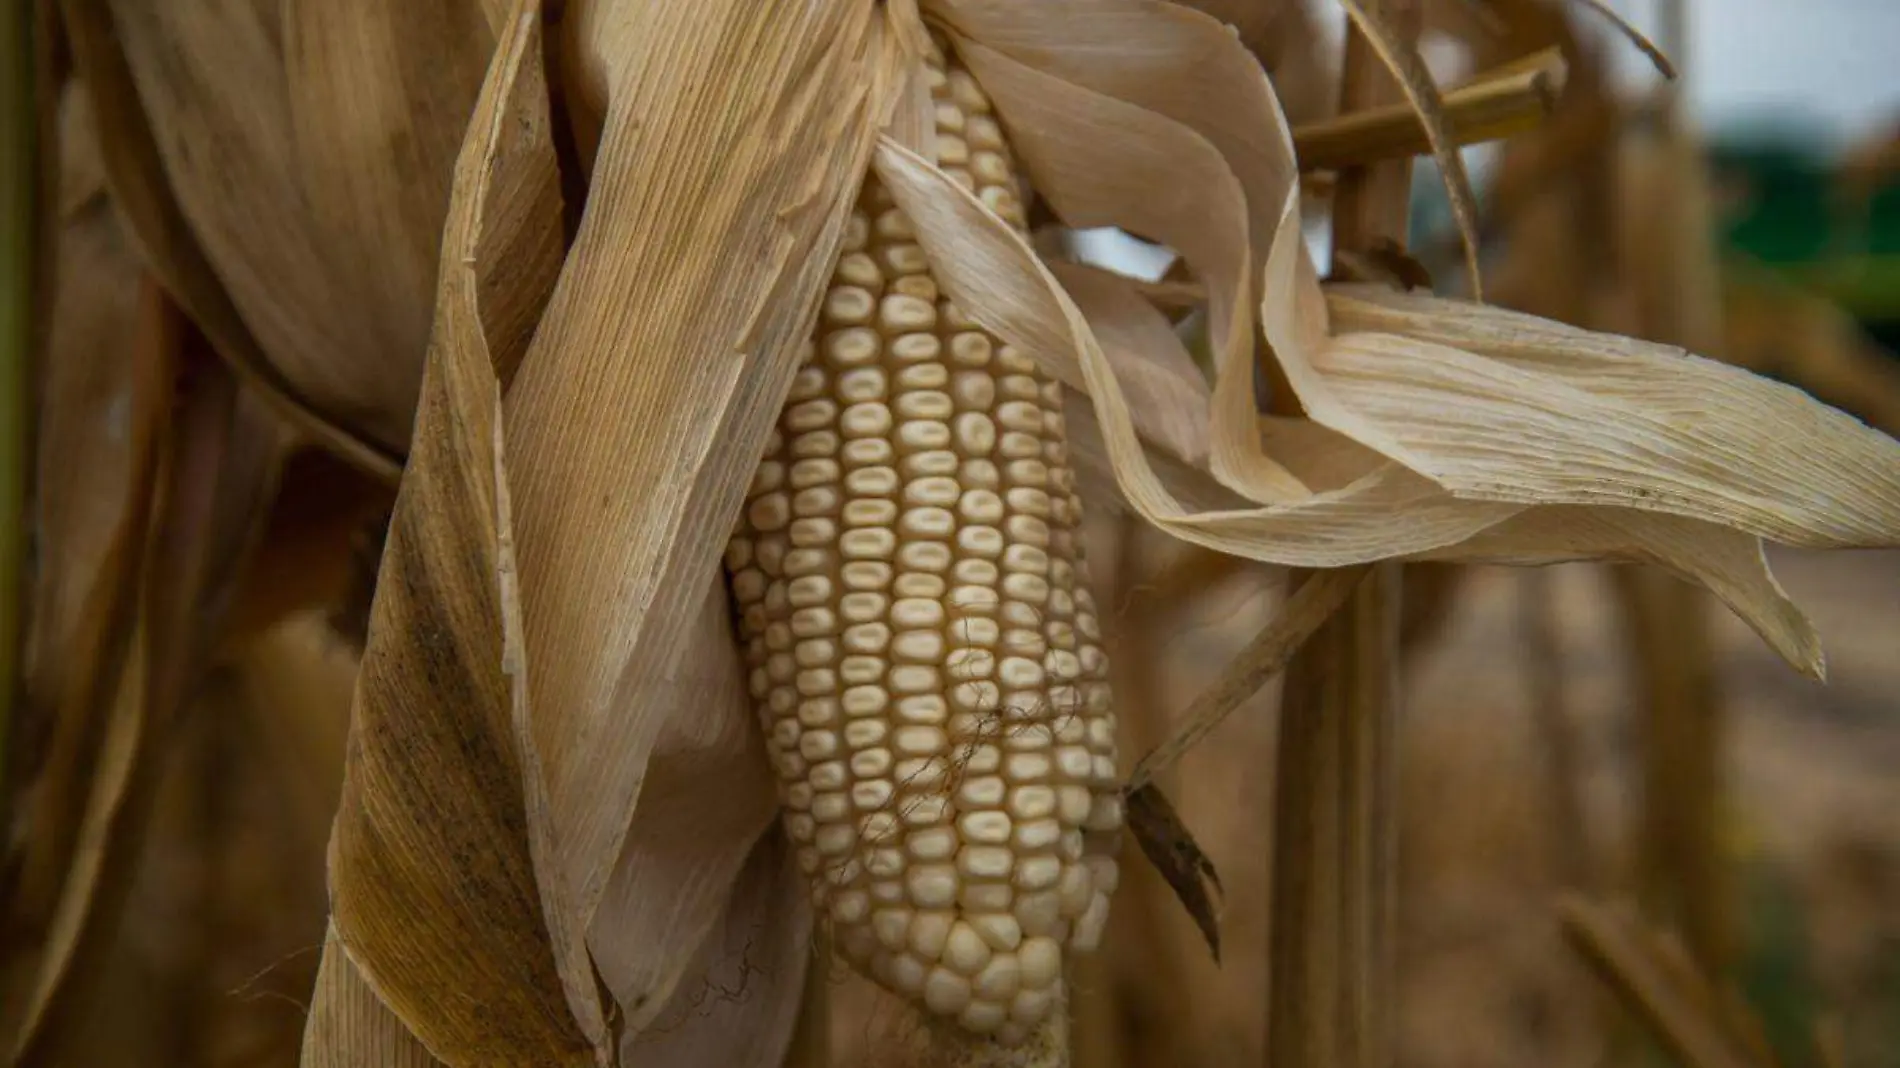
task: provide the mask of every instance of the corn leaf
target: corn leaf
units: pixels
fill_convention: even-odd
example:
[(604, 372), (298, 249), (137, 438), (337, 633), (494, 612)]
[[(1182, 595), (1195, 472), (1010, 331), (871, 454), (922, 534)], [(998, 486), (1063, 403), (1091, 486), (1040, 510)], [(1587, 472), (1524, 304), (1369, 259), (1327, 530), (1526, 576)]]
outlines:
[(436, 1060), (362, 977), (332, 927), (327, 930), (306, 1028), (300, 1064), (304, 1068), (357, 1068), (366, 1064), (382, 1068), (437, 1068), (442, 1062)]
[(1315, 363), (1336, 396), (1380, 427), (1383, 439), (1412, 466), (1459, 495), (1534, 503), (1613, 504), (1704, 519), (1783, 543), (1822, 547), (1882, 544), (1900, 537), (1900, 459), (1893, 440), (1795, 389), (1671, 347), (1587, 331), (1513, 312), (1358, 286), (1332, 291), (1336, 338)]
[(508, 498), (496, 367), (517, 361), (520, 331), (491, 334), (481, 304), (488, 275), (506, 269), (522, 302), (550, 292), (556, 263), (537, 231), (559, 228), (558, 202), (546, 201), (552, 157), (537, 9), (525, 0), (505, 31), (457, 166), (435, 329), (426, 366), (410, 464), (393, 514), (357, 690), (345, 784), (331, 841), (332, 924), (347, 957), (327, 964), (340, 1008), (313, 1013), (304, 1057), (312, 1063), (366, 1063), (384, 1043), (407, 1049), (361, 1002), (360, 977), (432, 1054), (451, 1065), (568, 1064), (611, 1051), (598, 1005), (566, 982), (559, 951), (573, 942), (552, 911), (546, 918), (531, 836), (539, 770), (521, 742), (519, 679), (530, 668), (511, 618)]

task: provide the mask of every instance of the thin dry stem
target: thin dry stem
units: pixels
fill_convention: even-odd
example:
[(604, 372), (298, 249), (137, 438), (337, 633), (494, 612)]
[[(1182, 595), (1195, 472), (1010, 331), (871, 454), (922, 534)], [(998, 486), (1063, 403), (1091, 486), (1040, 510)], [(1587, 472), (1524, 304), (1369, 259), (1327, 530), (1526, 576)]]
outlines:
[(1371, 570), (1365, 566), (1313, 573), (1289, 599), (1280, 614), (1231, 659), (1219, 678), (1189, 705), (1178, 719), (1180, 724), (1169, 738), (1141, 759), (1129, 778), (1129, 790), (1138, 789), (1163, 774), (1273, 677), (1281, 672), (1319, 628), (1337, 611)]
[[(1454, 143), (1461, 147), (1516, 135), (1534, 129), (1550, 112), (1564, 82), (1565, 64), (1554, 47), (1496, 69), (1445, 95), (1445, 119)], [(1331, 170), (1429, 153), (1431, 142), (1415, 111), (1401, 104), (1363, 110), (1293, 129), (1293, 139), (1302, 170)]]

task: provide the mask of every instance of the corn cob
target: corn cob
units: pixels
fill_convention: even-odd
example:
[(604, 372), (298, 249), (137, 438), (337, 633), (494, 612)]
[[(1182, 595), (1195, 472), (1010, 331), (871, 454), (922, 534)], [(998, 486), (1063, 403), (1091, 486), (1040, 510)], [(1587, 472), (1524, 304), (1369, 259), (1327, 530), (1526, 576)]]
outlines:
[[(1094, 948), (1118, 877), (1114, 856), (1122, 817), (1105, 659), (1079, 538), (1080, 503), (1066, 455), (1060, 388), (1026, 355), (980, 328), (941, 295), (908, 219), (873, 174), (858, 197), (816, 331), (755, 479), (726, 560), (750, 673), (798, 862), (842, 955), (883, 984), (974, 1031), (1015, 1043), (1043, 1021), (1059, 1001), (1063, 951)], [(974, 78), (939, 51), (928, 57), (939, 165), (1013, 226), (1024, 228), (1023, 194), (1000, 128)]]

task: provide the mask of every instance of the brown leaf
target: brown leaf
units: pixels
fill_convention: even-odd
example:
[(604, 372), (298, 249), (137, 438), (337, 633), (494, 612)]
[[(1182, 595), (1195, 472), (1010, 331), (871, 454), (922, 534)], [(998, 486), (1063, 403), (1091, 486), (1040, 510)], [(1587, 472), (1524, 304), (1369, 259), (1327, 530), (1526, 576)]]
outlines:
[(1147, 858), (1165, 880), (1201, 932), (1216, 962), (1220, 957), (1219, 919), (1213, 897), (1222, 891), (1218, 874), (1159, 787), (1152, 782), (1131, 788), (1126, 795), (1126, 825)]
[(362, 977), (331, 926), (326, 933), (300, 1061), (301, 1068), (437, 1068), (442, 1062), (436, 1060)]
[[(356, 698), (346, 782), (331, 843), (333, 922), (338, 941), (370, 987), (435, 1055), (450, 1065), (565, 1064), (586, 1061), (592, 1048), (605, 1060), (607, 1036), (598, 1011), (571, 1004), (551, 940), (530, 843), (535, 768), (519, 747), (516, 678), (527, 669), (509, 626), (507, 493), (494, 351), (516, 341), (512, 334), (491, 338), (479, 303), (484, 275), (515, 270), (518, 293), (547, 293), (553, 260), (500, 260), (477, 258), (496, 190), (540, 190), (546, 185), (511, 172), (552, 167), (537, 9), (525, 0), (506, 29), (457, 167), (434, 335), (424, 376), (413, 452), (391, 522)], [(366, 1062), (389, 1029), (372, 1023), (311, 1032), (305, 1059)], [(338, 970), (336, 996), (361, 1000), (355, 985)], [(527, 217), (558, 228), (558, 212)]]
[(155, 511), (143, 566), (134, 658), (118, 688), (111, 717), (102, 734), (74, 862), (49, 925), (47, 948), (19, 1042), (17, 1064), (56, 1064), (73, 1028), (86, 1026), (88, 986), (110, 945), (131, 880), (129, 876), (160, 771), (158, 759), (183, 699), (203, 675), (234, 591), (237, 574), (253, 545), (275, 477), (281, 445), (277, 424), (238, 388), (226, 369), (201, 350), (182, 375), (158, 478)]
[[(153, 271), (248, 384), (290, 425), (365, 469), (394, 481), (398, 467), (395, 449), (366, 436), (317, 406), (273, 365), (227, 290), (170, 182), (154, 125), (149, 121), (110, 0), (60, 0), (62, 18), (97, 118), (104, 169), (115, 200)], [(210, 10), (202, 5), (165, 5), (145, 12), (157, 18)], [(253, 86), (241, 86), (230, 103), (248, 101)], [(213, 179), (230, 177), (212, 162)], [(200, 163), (217, 159), (217, 152), (200, 153)], [(213, 41), (214, 67), (224, 59)]]

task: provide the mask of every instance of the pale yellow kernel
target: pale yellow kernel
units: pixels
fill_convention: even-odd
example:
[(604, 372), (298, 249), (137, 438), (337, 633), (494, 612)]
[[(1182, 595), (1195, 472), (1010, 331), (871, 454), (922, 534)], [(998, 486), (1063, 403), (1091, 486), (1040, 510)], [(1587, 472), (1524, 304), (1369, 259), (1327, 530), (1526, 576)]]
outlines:
[[(1049, 586), (1046, 579), (1038, 575), (1019, 573), (1006, 573), (1003, 577), (1000, 588), (1005, 597), (1031, 605), (1041, 605), (1047, 601), (1049, 594)], [(1029, 619), (1032, 625), (1040, 624), (1040, 615), (1037, 614)]]
[[(1050, 816), (1058, 812), (1059, 798), (1057, 789), (1048, 785), (1018, 785), (1009, 792), (1008, 807), (1010, 813), (1019, 820), (1034, 820)], [(1082, 817), (1069, 822), (1079, 824), (1086, 816), (1086, 812)], [(1087, 802), (1087, 792), (1085, 788), (1082, 792)]]
[(890, 408), (882, 401), (866, 401), (852, 404), (843, 411), (839, 419), (839, 429), (847, 439), (872, 438), (883, 438), (890, 434), (894, 421)]
[(949, 477), (927, 477), (911, 480), (903, 489), (901, 499), (906, 508), (925, 506), (948, 508), (956, 504), (961, 494), (961, 490), (956, 480)]
[(1007, 785), (1001, 777), (989, 775), (967, 777), (960, 786), (957, 795), (958, 804), (966, 809), (982, 809), (999, 808), (1004, 804), (1007, 794)]
[(830, 698), (817, 698), (798, 702), (797, 717), (800, 724), (807, 728), (831, 727), (840, 721), (840, 705), (837, 700)]
[(781, 492), (773, 492), (757, 498), (748, 506), (747, 520), (754, 529), (761, 531), (771, 531), (783, 529), (791, 520), (789, 496)]
[(755, 568), (749, 568), (732, 576), (732, 587), (735, 598), (742, 602), (755, 602), (764, 597), (767, 578), (763, 572)]
[(936, 334), (919, 332), (901, 335), (891, 343), (889, 355), (892, 363), (901, 368), (916, 366), (938, 366), (941, 360), (942, 344)]
[(969, 916), (968, 922), (993, 950), (1000, 954), (1007, 955), (1007, 951), (1013, 951), (1022, 941), (1021, 927), (1011, 913), (1000, 910)]
[(815, 398), (824, 392), (827, 382), (827, 376), (822, 368), (809, 366), (803, 368), (795, 375), (787, 396), (787, 402), (798, 402)]
[(847, 561), (840, 569), (840, 578), (847, 589), (861, 593), (872, 593), (885, 587), (890, 583), (892, 574), (890, 566), (880, 561)]
[(900, 517), (897, 530), (898, 535), (902, 537), (929, 538), (941, 540), (947, 539), (957, 533), (956, 522), (951, 512), (941, 507), (914, 507), (906, 510)]
[(1061, 922), (1059, 895), (1052, 891), (1021, 892), (1015, 898), (1012, 909), (1026, 936), (1025, 947), (1038, 940), (1056, 937)]
[[(939, 166), (959, 166), (968, 164), (970, 155), (968, 146), (963, 139), (948, 135), (940, 128), (934, 141)], [(947, 113), (958, 116), (957, 128), (961, 129), (961, 113), (953, 107), (938, 108), (940, 116)]]
[(866, 527), (844, 531), (838, 541), (838, 549), (845, 558), (861, 560), (889, 560), (896, 554), (897, 538), (893, 531), (884, 527)]
[(989, 409), (994, 402), (996, 394), (995, 381), (989, 374), (981, 371), (959, 371), (951, 378), (949, 393), (959, 409), (963, 409), (966, 414), (977, 414)]
[(835, 672), (823, 667), (798, 671), (795, 684), (801, 696), (810, 697), (828, 696), (838, 692), (838, 680)]
[(912, 793), (932, 794), (941, 787), (948, 774), (948, 764), (941, 756), (923, 758), (909, 758), (898, 762), (895, 772), (896, 781), (900, 788)]
[(1006, 762), (1006, 776), (1012, 783), (1026, 783), (1040, 781), (1050, 777), (1052, 770), (1052, 764), (1048, 755), (1040, 752), (1016, 752), (1009, 755)]
[(838, 893), (831, 899), (829, 912), (834, 922), (843, 925), (863, 924), (870, 917), (870, 902), (867, 894), (860, 890), (850, 889)]
[(891, 651), (894, 660), (915, 663), (934, 664), (942, 662), (945, 652), (945, 644), (943, 634), (938, 630), (902, 631), (894, 640)]
[(848, 405), (852, 404), (881, 401), (888, 393), (888, 382), (883, 369), (875, 367), (865, 367), (849, 371), (839, 376), (834, 389), (837, 399)]
[[(998, 668), (998, 682), (1005, 691), (1039, 691), (1045, 680), (1045, 674), (1041, 666), (1029, 658), (1013, 657), (1003, 657)], [(1039, 697), (1035, 703), (1040, 704)]]
[(829, 552), (820, 549), (808, 548), (798, 548), (787, 553), (783, 562), (783, 569), (786, 577), (796, 577), (815, 574), (828, 570), (831, 562)]
[(978, 997), (999, 1005), (1007, 1003), (1017, 992), (1021, 984), (1021, 970), (1019, 962), (1014, 953), (1002, 953), (993, 956), (972, 980), (973, 991)]
[(949, 709), (941, 694), (927, 693), (907, 696), (899, 699), (895, 707), (895, 718), (903, 724), (940, 725), (946, 721)]
[(843, 647), (848, 653), (865, 654), (881, 654), (888, 646), (891, 635), (889, 627), (881, 622), (867, 623), (846, 627), (841, 637)]
[(850, 760), (850, 768), (853, 775), (862, 779), (876, 778), (888, 776), (893, 766), (891, 751), (885, 748), (866, 748), (854, 752)]
[(908, 910), (898, 909), (881, 909), (873, 914), (871, 922), (873, 930), (880, 944), (886, 949), (894, 953), (903, 950), (907, 943), (911, 918), (911, 914)]
[(951, 649), (944, 657), (944, 669), (950, 678), (966, 682), (988, 679), (994, 673), (995, 659), (992, 651), (978, 647), (962, 647)]
[(790, 445), (790, 455), (796, 459), (804, 459), (832, 457), (839, 451), (840, 439), (836, 431), (829, 429), (820, 429), (803, 433), (794, 438)]
[[(853, 439), (842, 444), (839, 455), (847, 471), (869, 466), (889, 466), (895, 458), (895, 450), (891, 443), (882, 436), (853, 437)], [(841, 416), (841, 425), (853, 419), (849, 408)]]
[(900, 566), (913, 571), (939, 573), (947, 571), (954, 561), (954, 553), (948, 545), (940, 542), (905, 542), (899, 549), (896, 560)]
[(898, 505), (893, 500), (873, 498), (849, 500), (842, 508), (841, 517), (845, 525), (850, 528), (889, 527), (894, 523), (899, 513)]
[(875, 290), (882, 286), (883, 278), (874, 260), (861, 251), (852, 251), (841, 256), (833, 275), (839, 283), (865, 290)]
[(1092, 808), (1092, 793), (1086, 786), (1076, 785), (1063, 785), (1056, 788), (1058, 817), (1065, 826), (1078, 827), (1086, 821)]
[(925, 1004), (931, 1011), (944, 1015), (952, 1015), (961, 1012), (970, 1002), (971, 991), (968, 979), (940, 965), (930, 971), (925, 981), (923, 995)]
[[(1114, 759), (1108, 755), (1096, 753), (1092, 761), (1091, 783), (1098, 787), (1111, 787), (1119, 781)], [(1119, 814), (1116, 815), (1115, 825), (1119, 826)], [(1102, 828), (1091, 827), (1091, 829), (1112, 829), (1106, 827)]]
[(906, 242), (884, 245), (877, 250), (877, 257), (886, 271), (896, 275), (926, 273), (929, 269), (929, 260), (923, 249), (915, 243)]
[(903, 803), (901, 815), (907, 825), (915, 827), (931, 826), (945, 822), (952, 813), (950, 798), (938, 794), (924, 794), (911, 797)]
[(927, 420), (947, 423), (956, 413), (954, 404), (949, 394), (938, 390), (918, 390), (899, 395), (890, 402), (893, 413), (901, 420)]
[(967, 841), (981, 844), (998, 845), (1006, 844), (1011, 840), (1012, 824), (1010, 818), (1001, 811), (987, 810), (967, 813), (958, 822), (958, 828)]
[(849, 819), (852, 812), (847, 793), (834, 791), (819, 794), (814, 797), (810, 811), (820, 824), (842, 823)]
[(894, 731), (892, 737), (893, 747), (897, 753), (907, 756), (927, 756), (946, 751), (949, 739), (942, 728), (931, 726), (905, 725)]
[(881, 685), (858, 685), (846, 689), (841, 696), (841, 707), (847, 717), (856, 717), (878, 716), (888, 707), (889, 697), (888, 693)]
[(946, 133), (954, 134), (960, 132), (964, 127), (964, 112), (953, 104), (942, 103), (936, 105), (934, 123), (938, 136), (939, 147)]
[(892, 282), (891, 291), (926, 301), (934, 305), (940, 295), (935, 281), (929, 274), (901, 276)]
[(828, 857), (838, 857), (850, 852), (857, 843), (856, 829), (844, 823), (826, 823), (821, 820), (814, 841), (821, 855)]
[(839, 327), (860, 326), (870, 322), (875, 312), (877, 304), (876, 298), (865, 288), (853, 285), (835, 286), (826, 294), (822, 312), (824, 322), (828, 325)]
[(1002, 756), (1000, 749), (994, 744), (984, 742), (961, 746), (962, 764), (965, 774), (984, 776), (994, 775), (1001, 770)]
[[(859, 211), (853, 210), (847, 217), (843, 236), (842, 247), (848, 252), (858, 252), (867, 246), (870, 230), (870, 222), (868, 217)], [(947, 81), (945, 91), (947, 92)]]
[(1009, 914), (1012, 909), (1016, 891), (1006, 882), (998, 881), (979, 882), (965, 882), (959, 892), (958, 902), (967, 916)]
[(882, 717), (868, 717), (848, 721), (843, 728), (842, 735), (846, 747), (854, 751), (871, 749), (881, 744), (888, 735), (890, 726)]
[[(754, 542), (760, 568), (769, 576), (778, 577), (783, 575), (783, 561), (787, 546), (786, 539), (766, 535)], [(776, 611), (777, 606), (773, 602), (773, 596), (778, 595), (782, 596), (783, 585), (768, 586), (766, 594), (766, 608), (770, 611)]]
[(899, 954), (892, 957), (886, 971), (891, 986), (903, 993), (914, 996), (921, 996), (928, 972), (927, 966), (923, 962), (908, 954)]
[(943, 909), (952, 907), (956, 902), (960, 882), (955, 868), (947, 865), (926, 864), (914, 866), (906, 873), (905, 882), (912, 902), (921, 909)]
[(892, 783), (884, 779), (872, 779), (855, 783), (851, 791), (851, 799), (858, 810), (867, 812), (881, 810), (893, 800), (895, 793)]
[(849, 781), (846, 766), (843, 761), (829, 761), (809, 768), (807, 780), (814, 790), (827, 792), (842, 790)]
[(904, 695), (933, 693), (938, 692), (940, 685), (938, 673), (934, 667), (912, 664), (893, 666), (889, 674), (889, 685), (894, 694)]
[(974, 976), (988, 964), (992, 955), (991, 947), (968, 922), (961, 920), (955, 922), (949, 934), (942, 957), (945, 966), (963, 976)]
[(965, 121), (965, 139), (972, 149), (991, 151), (1004, 150), (1005, 144), (1000, 127), (994, 118), (987, 115), (967, 115)]
[(1039, 1024), (1047, 1017), (1054, 1003), (1054, 990), (1045, 988), (1019, 990), (1011, 1002), (1010, 1014), (1012, 1021), (1027, 1027)]
[(993, 716), (999, 705), (1000, 692), (991, 681), (970, 680), (953, 687), (950, 700), (960, 715), (972, 716), (975, 729), (981, 729), (990, 724)]
[(957, 1017), (958, 1026), (971, 1033), (981, 1035), (995, 1035), (998, 1043), (1004, 1046), (1012, 1046), (1022, 1041), (1020, 1036), (1005, 1038), (1005, 1033), (1011, 1026), (1007, 1020), (1007, 1009), (1002, 1003), (986, 999), (974, 998)]
[(817, 827), (815, 819), (807, 813), (801, 812), (787, 814), (784, 822), (788, 833), (795, 841), (802, 843), (810, 842), (815, 835)]
[(1050, 514), (1050, 498), (1046, 491), (1032, 487), (1012, 487), (1005, 492), (1005, 500), (1012, 512), (1043, 518)]
[[(932, 601), (940, 601), (948, 590), (948, 585), (940, 575), (914, 572), (907, 572), (897, 577), (892, 586), (892, 592), (896, 597), (906, 599), (924, 599)], [(930, 544), (913, 542), (910, 545)]]
[[(1000, 580), (1000, 571), (992, 561), (972, 558), (959, 559), (953, 571), (953, 577), (959, 584), (992, 586)], [(982, 620), (988, 626), (994, 628), (995, 622), (988, 620)]]
[(1024, 851), (1037, 851), (1051, 849), (1057, 846), (1063, 833), (1062, 826), (1057, 820), (1045, 818), (1021, 822), (1015, 826), (1014, 841), (1017, 847)]
[(930, 450), (903, 457), (899, 464), (901, 474), (909, 478), (919, 478), (937, 476), (953, 476), (957, 474), (961, 465), (961, 460), (957, 453), (951, 450)]
[(935, 328), (937, 321), (936, 308), (932, 303), (914, 296), (895, 292), (886, 295), (878, 304), (877, 315), (879, 328), (891, 334), (929, 331)]
[(1063, 868), (1062, 861), (1054, 856), (1041, 855), (1021, 857), (1015, 860), (1013, 880), (1017, 887), (1024, 890), (1045, 890), (1055, 887), (1059, 882)]
[(793, 499), (793, 513), (801, 517), (823, 515), (835, 516), (840, 511), (843, 499), (834, 485), (813, 486), (798, 492)]
[(946, 911), (933, 910), (913, 912), (909, 925), (909, 948), (919, 959), (934, 961), (941, 958), (950, 932), (955, 922), (953, 914)]
[(1042, 450), (1042, 443), (1040, 437), (1017, 430), (1002, 432), (998, 439), (996, 455), (1007, 461), (1019, 460), (1029, 457), (1039, 457)]
[[(989, 336), (978, 331), (970, 331), (954, 335), (949, 344), (949, 362), (958, 367), (976, 369), (986, 368), (993, 358), (994, 346)], [(945, 319), (950, 318), (949, 313), (944, 312)]]
[(844, 658), (838, 665), (839, 681), (846, 687), (864, 685), (873, 685), (881, 680), (887, 665), (882, 657), (862, 655), (855, 655)]

